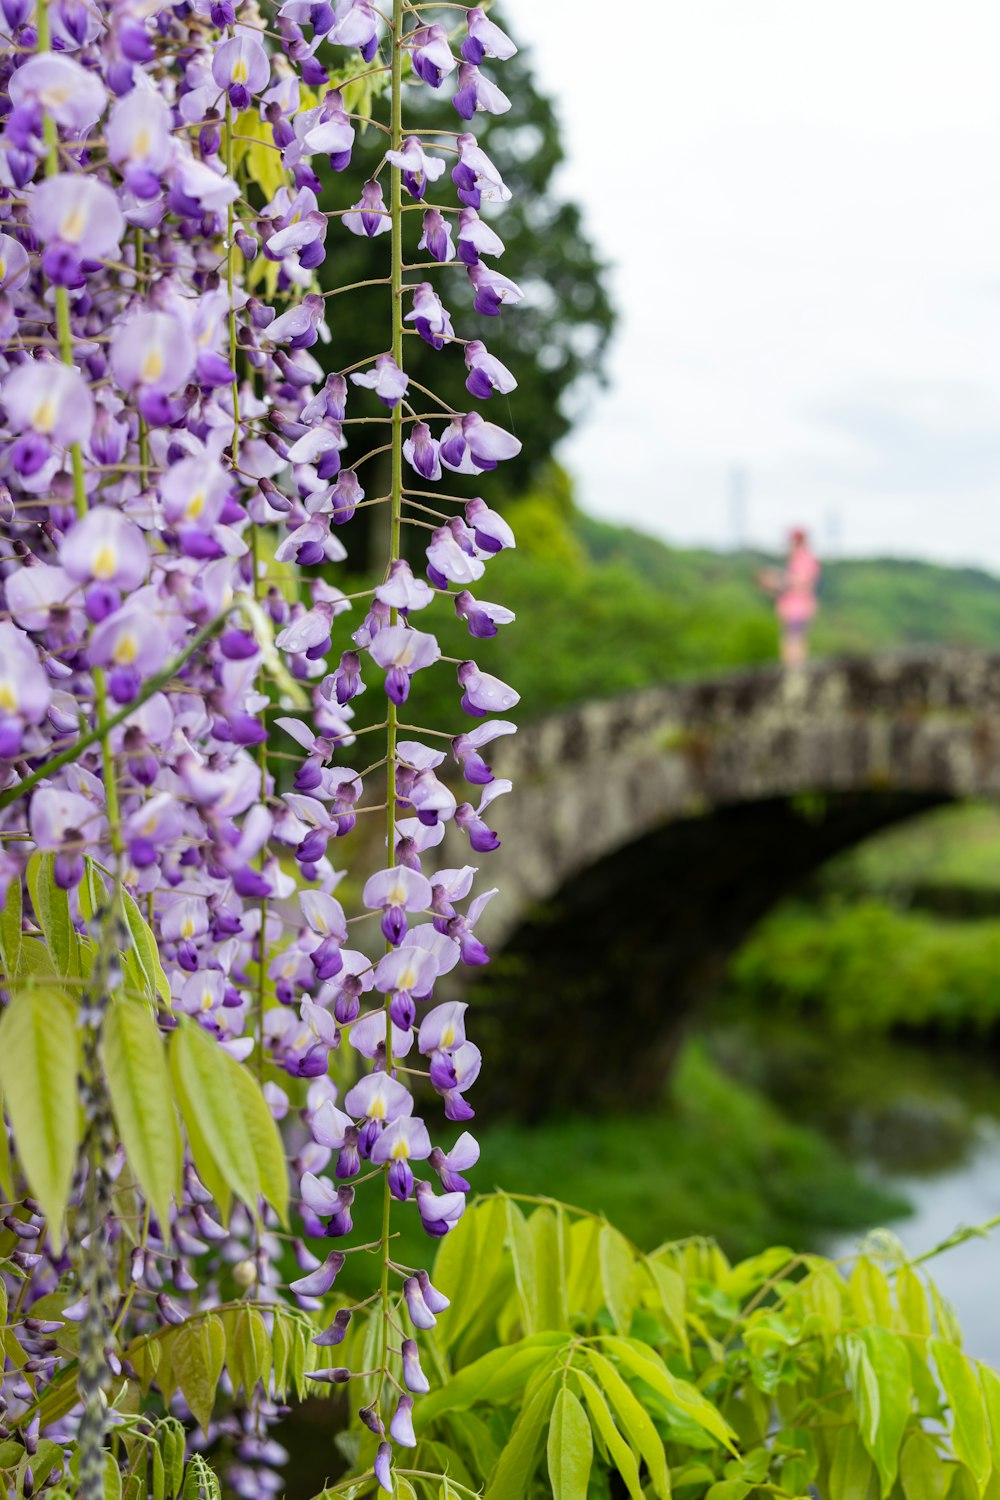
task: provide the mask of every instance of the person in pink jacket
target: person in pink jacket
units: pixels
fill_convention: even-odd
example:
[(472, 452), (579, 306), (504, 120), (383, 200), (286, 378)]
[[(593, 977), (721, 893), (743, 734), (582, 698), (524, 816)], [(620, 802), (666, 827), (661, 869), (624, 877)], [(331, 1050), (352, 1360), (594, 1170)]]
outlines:
[(817, 609), (817, 589), (821, 570), (819, 562), (809, 547), (806, 531), (796, 528), (790, 534), (789, 555), (783, 571), (770, 571), (759, 575), (762, 586), (775, 597), (775, 607), (781, 631), (781, 655), (783, 663), (789, 667), (800, 667), (806, 660), (808, 652), (808, 631)]

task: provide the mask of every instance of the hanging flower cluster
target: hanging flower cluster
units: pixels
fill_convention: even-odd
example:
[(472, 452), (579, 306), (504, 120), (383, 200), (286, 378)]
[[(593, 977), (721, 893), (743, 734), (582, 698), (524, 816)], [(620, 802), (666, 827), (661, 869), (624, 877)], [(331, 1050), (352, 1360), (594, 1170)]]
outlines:
[[(446, 603), (477, 640), (493, 636), (513, 615), (472, 592), (513, 534), (487, 502), (428, 490), (451, 474), (478, 476), (520, 451), (516, 437), (477, 411), (457, 412), (410, 383), (403, 349), (409, 336), (466, 365), (470, 399), (484, 403), (516, 382), (480, 339), (459, 339), (430, 273), (465, 271), (478, 314), (493, 318), (522, 292), (493, 266), (504, 244), (481, 214), (511, 195), (466, 123), (511, 104), (482, 66), (511, 56), (515, 47), (480, 7), (258, 0), (0, 0), (4, 19), (0, 186), (0, 884), (15, 915), (3, 947), (8, 994), (39, 930), (55, 950), (52, 912), (64, 901), (73, 959), (48, 965), (76, 1011), (50, 996), (52, 1024), (80, 1028), (85, 1134), (66, 1200), (88, 1239), (73, 1251), (34, 1182), (12, 1098), (15, 1169), (27, 1177), (8, 1214), (25, 1367), (9, 1359), (0, 1404), (6, 1428), (37, 1447), (43, 1392), (64, 1380), (59, 1329), (81, 1322), (79, 1404), (40, 1429), (69, 1453), (109, 1376), (134, 1373), (127, 1340), (184, 1324), (232, 1279), (265, 1308), (282, 1297), (289, 1256), (274, 1208), (262, 1210), (216, 1142), (191, 1135), (175, 1191), (158, 1202), (145, 1161), (128, 1162), (143, 1192), (135, 1221), (117, 1220), (109, 1187), (128, 1169), (106, 1123), (98, 1059), (109, 1057), (120, 953), (134, 949), (162, 1037), (176, 1038), (183, 1121), (205, 1118), (193, 1079), (207, 1041), (258, 1088), (291, 1140), (298, 1201), (290, 1305), (316, 1313), (345, 1261), (342, 1249), (317, 1256), (307, 1241), (350, 1236), (356, 1181), (384, 1194), (374, 1396), (361, 1415), (378, 1439), (374, 1475), (391, 1491), (392, 1444), (413, 1445), (412, 1396), (428, 1389), (414, 1338), (446, 1305), (425, 1275), (390, 1261), (389, 1210), (396, 1199), (438, 1238), (461, 1217), (479, 1147), (465, 1127), (481, 1060), (460, 1001), (434, 999), (440, 977), (488, 959), (475, 927), (492, 890), (474, 892), (475, 863), (439, 868), (448, 824), (477, 858), (498, 845), (488, 809), (510, 786), (491, 772), (488, 746), (510, 732), (517, 692), (469, 659), (445, 665), (425, 611)], [(326, 374), (313, 349), (329, 338), (326, 292), (345, 236), (392, 237), (383, 346), (359, 367)], [(346, 554), (339, 531), (362, 505), (387, 508), (390, 544), (383, 578), (368, 594), (346, 597), (333, 579)], [(231, 1481), (244, 1496), (270, 1493), (272, 1392), (243, 1384), (247, 1416), (227, 1419), (238, 1450)], [(454, 671), (456, 710), (478, 722), (440, 740), (404, 721), (419, 672)], [(351, 873), (352, 900), (338, 900), (337, 842), (380, 807), (386, 822), (385, 867)], [(404, 100), (421, 90), (451, 89), (459, 129), (424, 141), (403, 127)], [(385, 696), (382, 754), (358, 771), (352, 701), (368, 689)], [(368, 149), (372, 169), (357, 201), (321, 210), (322, 174)], [(72, 1278), (77, 1295), (55, 1320), (31, 1317), (31, 1308)], [(358, 1058), (353, 1086), (339, 1090), (330, 1075), (336, 1049)], [(343, 1340), (352, 1312), (343, 1306), (315, 1342), (322, 1348)], [(368, 493), (382, 452), (391, 455), (388, 494)], [(360, 97), (384, 100), (387, 119), (369, 121), (352, 108)], [(94, 1256), (110, 1257), (120, 1278), (98, 1288)], [(218, 1202), (211, 1161), (244, 1206)], [(338, 1383), (352, 1372), (330, 1367), (311, 1377)]]

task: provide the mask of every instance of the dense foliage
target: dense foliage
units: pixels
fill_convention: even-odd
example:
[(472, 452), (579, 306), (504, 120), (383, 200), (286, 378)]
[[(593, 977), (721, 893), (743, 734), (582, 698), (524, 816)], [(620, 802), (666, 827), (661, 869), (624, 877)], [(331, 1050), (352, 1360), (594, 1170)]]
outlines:
[[(561, 1500), (642, 1497), (741, 1500), (754, 1493), (793, 1497), (816, 1492), (833, 1500), (989, 1494), (998, 1482), (996, 1456), (1000, 1448), (1000, 1377), (963, 1354), (953, 1315), (920, 1264), (911, 1262), (891, 1235), (879, 1235), (849, 1268), (777, 1247), (733, 1266), (712, 1242), (697, 1238), (642, 1253), (605, 1220), (560, 1206), (500, 1195), (479, 1201), (439, 1252), (431, 1274), (452, 1300), (430, 1338), (438, 1384), (417, 1417), (418, 1444), (401, 1493), (425, 1500), (483, 1495), (489, 1500), (552, 1495)], [(372, 1438), (361, 1428), (341, 1445), (361, 1465)]]

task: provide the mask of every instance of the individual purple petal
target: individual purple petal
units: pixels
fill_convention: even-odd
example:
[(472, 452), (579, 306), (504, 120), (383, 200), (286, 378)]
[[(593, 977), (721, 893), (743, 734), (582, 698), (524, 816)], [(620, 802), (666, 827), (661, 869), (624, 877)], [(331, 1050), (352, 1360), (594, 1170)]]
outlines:
[(301, 1297), (321, 1297), (326, 1295), (331, 1289), (339, 1272), (347, 1259), (342, 1252), (332, 1251), (320, 1267), (290, 1283), (288, 1288)]
[(29, 58), (10, 75), (8, 90), (12, 104), (21, 111), (27, 106), (35, 106), (59, 125), (83, 133), (98, 120), (104, 110), (108, 95), (98, 76), (64, 53), (45, 52)]
[(99, 581), (113, 584), (125, 592), (131, 592), (144, 581), (149, 567), (149, 557), (145, 540), (138, 527), (120, 512), (104, 506), (92, 509), (66, 533), (59, 547), (59, 560), (69, 577), (79, 582)]
[(353, 373), (351, 377), (352, 383), (374, 390), (385, 406), (390, 409), (396, 406), (406, 395), (408, 383), (405, 373), (399, 369), (391, 354), (382, 354), (375, 361), (374, 367), (371, 371)]
[(390, 1435), (395, 1442), (402, 1446), (411, 1448), (416, 1447), (416, 1437), (414, 1432), (412, 1419), (413, 1401), (412, 1397), (402, 1393), (398, 1399), (389, 1427)]
[(386, 1493), (393, 1494), (395, 1489), (391, 1471), (392, 1450), (389, 1441), (382, 1441), (379, 1445), (373, 1467), (373, 1471), (380, 1488)]

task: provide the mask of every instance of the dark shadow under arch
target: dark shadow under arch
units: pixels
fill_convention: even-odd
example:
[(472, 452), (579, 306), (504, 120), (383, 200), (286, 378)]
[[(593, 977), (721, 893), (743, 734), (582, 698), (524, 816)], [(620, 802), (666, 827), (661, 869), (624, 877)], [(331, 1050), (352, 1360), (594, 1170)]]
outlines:
[(661, 1094), (692, 1016), (721, 979), (727, 960), (761, 918), (781, 898), (795, 891), (825, 861), (883, 828), (951, 800), (945, 793), (860, 791), (793, 800), (777, 799), (719, 807), (702, 817), (672, 821), (605, 858), (568, 881), (555, 898), (528, 915), (475, 984), (476, 1034), (491, 1062), (477, 1087), (476, 1105), (492, 1118), (510, 1112), (527, 1121), (559, 1112), (650, 1104)]

